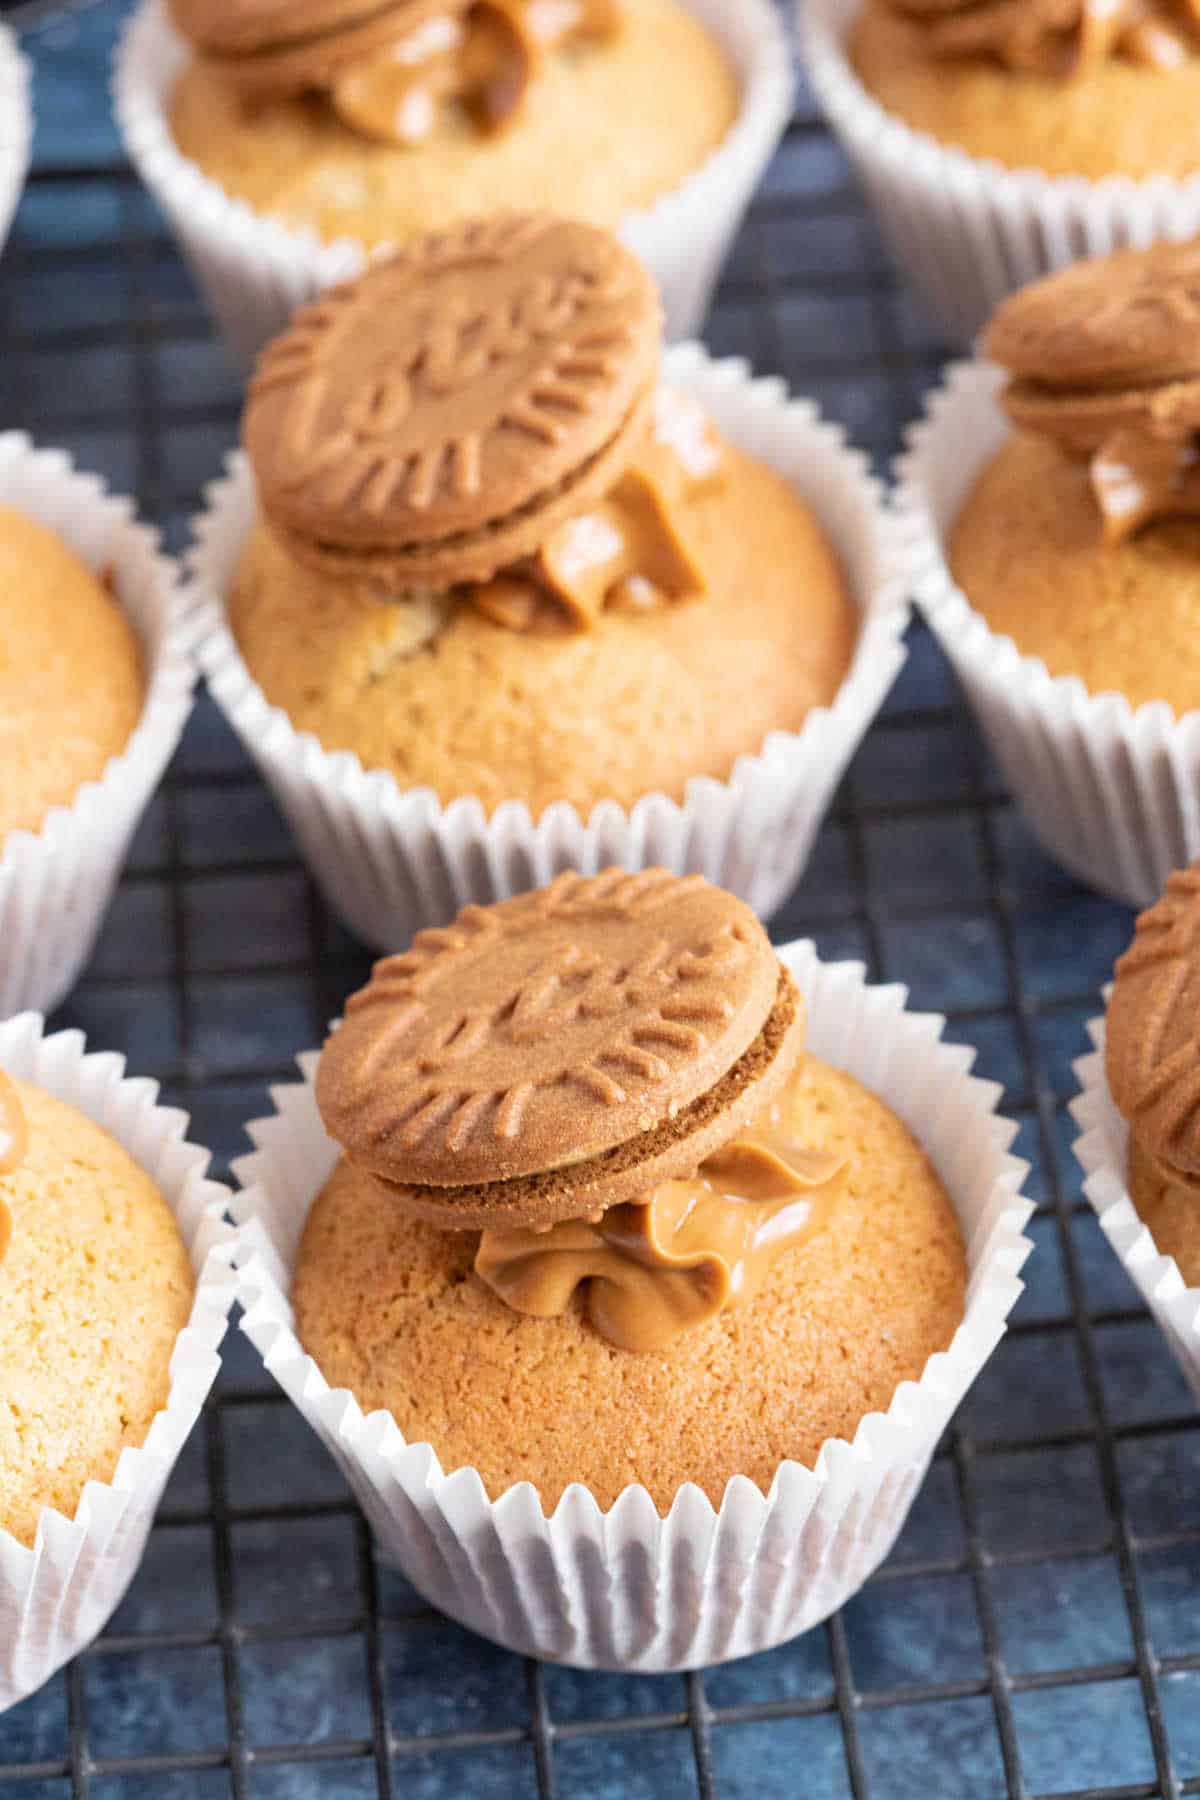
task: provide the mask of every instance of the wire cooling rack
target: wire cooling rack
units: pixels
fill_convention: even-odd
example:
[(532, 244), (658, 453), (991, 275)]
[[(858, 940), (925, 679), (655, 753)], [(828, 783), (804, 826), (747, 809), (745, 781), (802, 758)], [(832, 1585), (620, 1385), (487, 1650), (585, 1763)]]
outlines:
[[(890, 1562), (834, 1621), (776, 1652), (686, 1678), (590, 1675), (522, 1662), (431, 1613), (401, 1579), (375, 1563), (368, 1531), (333, 1466), (235, 1333), (217, 1392), (174, 1477), (141, 1574), (108, 1631), (75, 1665), (0, 1722), (0, 1800), (544, 1799), (991, 1800), (991, 1796), (1147, 1800), (1200, 1793), (1200, 1423), (1164, 1346), (1081, 1201), (1065, 1104), (1099, 987), (1130, 930), (1129, 913), (1078, 888), (1039, 853), (1011, 807), (930, 637), (915, 629), (909, 666), (848, 777), (801, 888), (773, 924), (778, 939), (812, 933), (826, 956), (863, 958), (876, 978), (907, 981), (915, 1004), (949, 1014), (949, 1034), (978, 1046), (980, 1072), (1004, 1082), (1034, 1174), (1036, 1250), (1014, 1328), (958, 1416)], [(160, 219), (126, 167), (106, 115), (106, 60), (123, 7), (109, 1), (26, 38), (37, 68), (37, 163), (0, 271), (0, 419), (68, 449), (138, 499), (179, 549), (201, 488), (234, 438), (239, 392)], [(223, 1166), (246, 1145), (241, 1129), (367, 971), (367, 958), (326, 913), (271, 802), (209, 702), (202, 701), (146, 822), (89, 972), (59, 1017), (161, 1081)], [(811, 393), (884, 465), (938, 368), (941, 353), (892, 274), (837, 149), (805, 96), (740, 240), (711, 323), (710, 340)]]

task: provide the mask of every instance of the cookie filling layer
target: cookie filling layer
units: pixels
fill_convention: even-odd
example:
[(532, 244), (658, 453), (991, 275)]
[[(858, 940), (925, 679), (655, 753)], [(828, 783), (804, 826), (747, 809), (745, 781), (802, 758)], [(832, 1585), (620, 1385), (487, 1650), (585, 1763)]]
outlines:
[(484, 1230), (474, 1264), (476, 1274), (514, 1311), (538, 1317), (560, 1317), (580, 1293), (586, 1318), (594, 1330), (623, 1351), (658, 1351), (720, 1312), (752, 1301), (777, 1258), (796, 1248), (828, 1226), (835, 1209), (843, 1159), (803, 1148), (791, 1126), (791, 1087), (729, 1143), (708, 1156), (692, 1178), (664, 1181), (641, 1201), (619, 1204), (588, 1220), (567, 1221), (542, 1230)]

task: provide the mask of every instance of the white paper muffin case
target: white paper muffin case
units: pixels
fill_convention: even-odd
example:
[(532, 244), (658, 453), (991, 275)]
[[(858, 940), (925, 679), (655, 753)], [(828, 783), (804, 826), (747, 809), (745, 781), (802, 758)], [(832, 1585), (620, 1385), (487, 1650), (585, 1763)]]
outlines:
[(902, 987), (868, 987), (860, 964), (822, 965), (807, 941), (780, 951), (807, 998), (810, 1049), (875, 1089), (909, 1125), (931, 1156), (956, 1206), (968, 1252), (970, 1275), (965, 1317), (948, 1350), (931, 1357), (918, 1381), (902, 1383), (887, 1411), (864, 1418), (852, 1441), (829, 1440), (814, 1470), (783, 1462), (767, 1495), (745, 1477), (731, 1480), (718, 1511), (695, 1485), (683, 1486), (663, 1519), (645, 1487), (629, 1485), (606, 1514), (582, 1485), (570, 1487), (548, 1520), (533, 1485), (525, 1481), (491, 1502), (474, 1468), (443, 1472), (433, 1446), (406, 1443), (390, 1413), (364, 1416), (349, 1391), (332, 1391), (295, 1336), (287, 1292), (305, 1214), (336, 1161), (336, 1148), (324, 1134), (312, 1093), (317, 1052), (299, 1058), (306, 1082), (273, 1090), (276, 1115), (248, 1127), (257, 1149), (235, 1166), (245, 1191), (234, 1199), (242, 1324), (271, 1371), (338, 1462), (364, 1508), (381, 1548), (433, 1605), (512, 1650), (581, 1666), (659, 1671), (705, 1665), (769, 1648), (820, 1622), (856, 1591), (891, 1549), (948, 1418), (1000, 1339), (1022, 1283), (1016, 1278), (1031, 1245), (1021, 1232), (1032, 1209), (1019, 1192), (1028, 1166), (1006, 1153), (1017, 1128), (995, 1114), (1000, 1088), (967, 1075), (974, 1052), (940, 1042), (943, 1019), (905, 1012)]
[(163, 1489), (214, 1380), (235, 1291), (233, 1264), (234, 1231), (225, 1218), (229, 1190), (206, 1177), (210, 1154), (185, 1139), (188, 1115), (157, 1103), (157, 1082), (124, 1076), (125, 1058), (113, 1053), (86, 1053), (83, 1033), (69, 1030), (45, 1037), (40, 1015), (27, 1012), (0, 1024), (0, 1070), (40, 1086), (84, 1112), (116, 1138), (158, 1185), (176, 1218), (198, 1282), (188, 1326), (179, 1334), (171, 1362), (169, 1395), (141, 1447), (123, 1451), (111, 1482), (88, 1482), (73, 1518), (44, 1507), (32, 1549), (0, 1529), (0, 1714), (34, 1690), (95, 1637), (116, 1609), (137, 1569)]
[(926, 418), (908, 433), (908, 451), (899, 459), (896, 503), (910, 587), (953, 664), (1015, 796), (1048, 851), (1084, 882), (1140, 908), (1153, 903), (1171, 871), (1200, 856), (1200, 711), (1179, 717), (1165, 701), (1134, 707), (1119, 693), (1090, 694), (1078, 677), (1052, 677), (1041, 659), (1022, 655), (1011, 638), (995, 634), (953, 580), (944, 555), (945, 538), (975, 480), (1011, 430), (995, 399), (1004, 373), (975, 361), (953, 365), (928, 404)]
[(0, 500), (53, 530), (97, 573), (110, 579), (141, 640), (147, 689), (141, 718), (123, 752), (111, 759), (99, 779), (83, 784), (71, 805), (53, 809), (36, 832), (11, 832), (0, 844), (0, 1018), (27, 1007), (50, 1012), (69, 991), (91, 951), (135, 829), (177, 743), (192, 704), (194, 629), (175, 565), (158, 553), (158, 533), (135, 522), (132, 501), (111, 495), (100, 478), (78, 471), (63, 452), (35, 449), (23, 433), (0, 433)]
[(884, 110), (863, 86), (846, 56), (845, 41), (863, 0), (794, 0), (799, 16), (803, 59), (813, 90), (853, 164), (898, 263), (954, 340), (969, 345), (1001, 299), (1017, 288), (1075, 260), (1165, 238), (1185, 238), (1200, 230), (1200, 175), (1182, 182), (1158, 176), (1137, 182), (1119, 175), (1092, 182), (1081, 177), (1051, 177), (1033, 169), (1013, 170), (939, 142)]
[(1174, 1257), (1160, 1253), (1151, 1234), (1139, 1218), (1127, 1184), (1128, 1126), (1112, 1100), (1104, 1069), (1105, 1019), (1099, 1016), (1087, 1025), (1094, 1051), (1073, 1064), (1082, 1091), (1069, 1108), (1080, 1130), (1073, 1149), (1085, 1173), (1084, 1191), (1096, 1213), (1104, 1234), (1165, 1336), (1195, 1396), (1200, 1403), (1200, 1288), (1186, 1286)]
[(30, 97), (30, 67), (18, 49), (16, 38), (9, 28), (0, 22), (0, 249), (4, 244), (20, 195), (29, 162), (33, 124)]
[[(295, 307), (323, 289), (357, 272), (368, 258), (364, 246), (352, 240), (323, 241), (311, 228), (289, 226), (234, 199), (177, 150), (169, 128), (168, 99), (190, 52), (167, 19), (163, 0), (144, 0), (125, 28), (114, 63), (114, 106), (128, 155), (171, 221), (186, 259), (235, 354), (246, 361), (283, 328)], [(747, 207), (791, 115), (795, 76), (790, 45), (773, 0), (684, 0), (724, 48), (741, 79), (743, 98), (738, 119), (717, 149), (682, 185), (649, 208), (625, 215), (619, 233), (654, 273), (663, 294), (669, 337), (690, 336), (699, 330), (721, 267)]]
[(729, 780), (692, 779), (683, 802), (650, 793), (628, 811), (613, 802), (598, 804), (586, 822), (567, 802), (551, 805), (535, 823), (523, 803), (505, 803), (487, 818), (479, 801), (464, 797), (442, 807), (429, 789), (402, 790), (389, 772), (366, 772), (354, 754), (327, 752), (268, 701), (250, 676), (225, 621), (223, 602), (256, 511), (253, 477), (244, 457), (232, 458), (227, 477), (210, 488), (189, 561), (205, 631), (200, 657), (212, 692), (276, 795), (326, 896), (355, 932), (373, 946), (392, 949), (422, 925), (444, 922), (470, 900), (486, 903), (546, 882), (565, 867), (591, 873), (611, 864), (703, 873), (769, 915), (794, 887), (837, 783), (903, 664), (907, 607), (892, 523), (862, 455), (847, 448), (842, 430), (820, 421), (812, 403), (791, 400), (779, 379), (752, 380), (740, 360), (712, 362), (700, 347), (686, 344), (666, 352), (663, 379), (699, 397), (726, 436), (777, 468), (813, 506), (840, 554), (863, 620), (851, 670), (831, 706), (814, 710), (798, 733), (773, 732), (757, 755), (741, 758)]

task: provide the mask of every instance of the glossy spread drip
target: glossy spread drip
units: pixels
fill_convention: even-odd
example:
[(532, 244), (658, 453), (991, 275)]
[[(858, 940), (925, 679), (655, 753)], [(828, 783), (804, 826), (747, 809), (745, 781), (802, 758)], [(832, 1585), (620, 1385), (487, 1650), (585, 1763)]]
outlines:
[(1114, 433), (1091, 458), (1089, 472), (1093, 491), (1102, 514), (1105, 542), (1119, 544), (1153, 521), (1173, 516), (1200, 516), (1200, 448), (1194, 433), (1184, 437), (1156, 437), (1134, 428)]
[(933, 54), (947, 57), (989, 55), (1015, 71), (1058, 79), (1071, 78), (1112, 57), (1161, 71), (1173, 70), (1200, 52), (1200, 3), (1196, 0), (968, 0), (931, 7), (926, 0), (896, 0), (900, 10), (923, 24)]
[[(0, 1070), (0, 1177), (18, 1168), (24, 1160), (28, 1146), (28, 1125), (14, 1082)], [(11, 1214), (5, 1202), (0, 1197), (0, 1264), (4, 1259), (11, 1238), (12, 1226)]]
[(575, 42), (608, 38), (620, 30), (620, 0), (476, 0), (476, 4), (453, 6), (426, 20), (385, 48), (341, 70), (330, 89), (331, 104), (346, 123), (363, 135), (398, 145), (417, 145), (431, 134), (444, 105), (460, 105), (480, 130), (490, 133), (505, 129), (521, 114), (547, 51)]
[(705, 574), (687, 543), (685, 513), (688, 500), (720, 481), (722, 465), (721, 447), (702, 408), (689, 396), (662, 388), (656, 396), (654, 428), (643, 449), (604, 500), (552, 533), (533, 558), (462, 590), (462, 597), (493, 621), (515, 631), (588, 630), (605, 608), (638, 613), (702, 596), (706, 590)]
[(590, 1220), (565, 1222), (545, 1230), (484, 1231), (476, 1257), (475, 1271), (510, 1308), (537, 1317), (557, 1317), (567, 1310), (577, 1290), (583, 1289), (585, 1315), (594, 1330), (618, 1347), (630, 1351), (662, 1350), (686, 1331), (754, 1297), (778, 1257), (798, 1247), (826, 1227), (835, 1208), (843, 1158), (802, 1148), (787, 1122), (787, 1095), (730, 1143), (709, 1157), (691, 1179), (665, 1181), (642, 1202), (617, 1205)]

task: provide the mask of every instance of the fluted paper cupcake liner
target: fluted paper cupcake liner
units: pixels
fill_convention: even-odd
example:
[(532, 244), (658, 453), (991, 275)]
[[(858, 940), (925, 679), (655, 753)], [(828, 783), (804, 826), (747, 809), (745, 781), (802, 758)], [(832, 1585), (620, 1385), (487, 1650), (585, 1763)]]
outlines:
[(161, 1494), (217, 1373), (218, 1353), (234, 1298), (233, 1231), (225, 1216), (229, 1190), (205, 1177), (210, 1155), (186, 1140), (187, 1114), (157, 1103), (157, 1082), (125, 1076), (125, 1058), (109, 1052), (86, 1052), (83, 1034), (73, 1030), (45, 1036), (41, 1016), (27, 1012), (0, 1024), (0, 1070), (42, 1087), (82, 1111), (114, 1136), (157, 1184), (175, 1215), (198, 1281), (189, 1322), (178, 1338), (171, 1361), (169, 1395), (141, 1447), (125, 1449), (110, 1482), (89, 1481), (72, 1518), (45, 1506), (32, 1548), (0, 1529), (0, 1713), (37, 1688), (99, 1633), (118, 1605), (136, 1572)]
[(485, 903), (546, 882), (565, 867), (590, 873), (617, 862), (632, 870), (652, 865), (701, 874), (743, 896), (764, 916), (780, 904), (797, 881), (837, 783), (902, 666), (907, 608), (890, 519), (864, 459), (808, 402), (791, 400), (778, 379), (753, 380), (741, 361), (712, 362), (697, 345), (667, 351), (663, 378), (699, 398), (728, 438), (777, 468), (812, 505), (838, 551), (862, 615), (859, 639), (850, 671), (832, 705), (813, 710), (798, 733), (771, 733), (758, 754), (741, 758), (727, 782), (695, 777), (682, 803), (653, 792), (627, 810), (612, 802), (599, 804), (586, 820), (567, 802), (551, 805), (535, 822), (524, 803), (505, 803), (488, 817), (478, 799), (465, 797), (443, 806), (429, 789), (402, 790), (390, 772), (367, 772), (353, 753), (327, 751), (269, 703), (249, 673), (226, 622), (223, 602), (255, 515), (254, 481), (244, 457), (232, 459), (227, 477), (210, 489), (190, 562), (206, 633), (200, 656), (212, 692), (269, 783), (330, 903), (360, 936), (377, 947), (394, 947), (422, 925), (444, 922), (470, 901)]
[[(135, 522), (132, 501), (111, 495), (100, 478), (79, 472), (63, 452), (35, 449), (23, 433), (0, 433), (0, 500), (54, 531), (98, 574), (109, 579), (141, 642), (146, 690), (142, 715), (124, 750), (111, 759), (98, 779), (83, 784), (71, 805), (52, 809), (37, 831), (14, 831), (0, 842), (0, 1018), (27, 1007), (50, 1012), (69, 991), (91, 951), (135, 829), (177, 743), (192, 704), (194, 631), (174, 563), (158, 553), (158, 534)], [(80, 680), (92, 679), (94, 672), (81, 669)]]
[(29, 65), (18, 49), (16, 38), (8, 27), (0, 22), (0, 248), (2, 248), (15, 212), (28, 166), (32, 137), (32, 119)]
[[(248, 360), (283, 327), (297, 305), (364, 266), (368, 252), (351, 239), (324, 241), (310, 228), (293, 228), (234, 199), (176, 149), (168, 118), (169, 97), (190, 52), (168, 22), (163, 0), (143, 0), (122, 35), (114, 66), (114, 104), (127, 153), (172, 223), (185, 257), (236, 355)], [(688, 336), (698, 330), (729, 247), (790, 116), (794, 84), (791, 50), (773, 0), (684, 0), (724, 49), (742, 81), (741, 112), (721, 144), (682, 184), (651, 207), (625, 215), (619, 229), (625, 241), (651, 269), (662, 291), (670, 337)]]
[(248, 1127), (257, 1149), (235, 1167), (245, 1191), (234, 1199), (243, 1326), (268, 1367), (338, 1462), (368, 1516), (383, 1556), (396, 1562), (432, 1605), (513, 1650), (582, 1666), (660, 1671), (708, 1664), (766, 1649), (818, 1623), (856, 1591), (891, 1549), (935, 1447), (954, 1409), (1000, 1339), (1021, 1287), (1017, 1274), (1030, 1247), (1021, 1231), (1032, 1209), (1019, 1193), (1027, 1166), (1006, 1153), (1016, 1128), (995, 1113), (1001, 1090), (968, 1074), (973, 1051), (940, 1042), (943, 1019), (905, 1012), (903, 988), (868, 986), (859, 964), (821, 965), (810, 942), (780, 951), (806, 996), (812, 1052), (847, 1070), (880, 1094), (917, 1135), (946, 1185), (962, 1226), (970, 1272), (965, 1316), (947, 1351), (931, 1356), (919, 1380), (902, 1383), (886, 1412), (864, 1417), (852, 1441), (828, 1440), (813, 1470), (783, 1461), (767, 1494), (744, 1476), (730, 1481), (719, 1509), (693, 1484), (682, 1486), (664, 1519), (645, 1488), (630, 1484), (606, 1513), (583, 1485), (570, 1486), (549, 1518), (533, 1485), (520, 1482), (493, 1502), (474, 1468), (443, 1470), (434, 1445), (406, 1442), (390, 1413), (363, 1414), (349, 1391), (332, 1391), (297, 1339), (287, 1295), (304, 1219), (338, 1155), (322, 1128), (311, 1089), (318, 1053), (299, 1058), (305, 1082), (272, 1090), (276, 1115)]
[(1022, 654), (1011, 638), (994, 632), (952, 578), (945, 556), (945, 539), (974, 481), (1011, 431), (995, 399), (1003, 373), (981, 362), (954, 364), (928, 405), (926, 419), (908, 433), (908, 451), (899, 460), (896, 502), (910, 587), (954, 666), (1015, 796), (1048, 851), (1087, 884), (1141, 908), (1155, 900), (1171, 871), (1200, 855), (1200, 711), (1179, 717), (1165, 701), (1133, 706), (1118, 693), (1091, 694), (1077, 676), (1051, 676), (1042, 659)]
[(1198, 1402), (1200, 1398), (1200, 1287), (1187, 1287), (1174, 1256), (1163, 1254), (1138, 1214), (1128, 1186), (1128, 1127), (1111, 1097), (1104, 1066), (1105, 1019), (1102, 1015), (1087, 1024), (1094, 1052), (1075, 1061), (1074, 1068), (1081, 1090), (1069, 1107), (1080, 1132), (1074, 1144), (1075, 1155), (1085, 1173), (1084, 1191), (1095, 1211), (1106, 1238), (1164, 1334)]
[(863, 86), (846, 56), (846, 38), (863, 0), (793, 0), (799, 12), (803, 58), (813, 90), (853, 164), (899, 265), (957, 343), (970, 344), (1002, 298), (1017, 288), (1075, 260), (1166, 238), (1185, 238), (1200, 231), (1200, 176), (1181, 181), (1159, 176), (1138, 181), (1120, 175), (1092, 181), (1079, 177), (1052, 177), (1033, 169), (1011, 169), (940, 142), (886, 111)]

